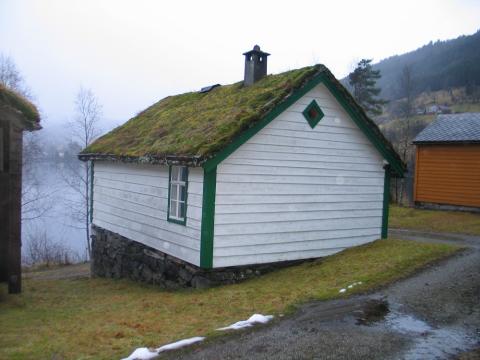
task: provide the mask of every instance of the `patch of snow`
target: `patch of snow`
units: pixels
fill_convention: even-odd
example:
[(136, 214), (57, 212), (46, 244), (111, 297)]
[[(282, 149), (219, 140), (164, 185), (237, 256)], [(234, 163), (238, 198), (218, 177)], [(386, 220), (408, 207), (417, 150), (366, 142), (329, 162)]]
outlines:
[(273, 315), (268, 315), (254, 314), (247, 320), (239, 321), (226, 327), (216, 329), (220, 331), (228, 330), (233, 329), (231, 330), (236, 330), (252, 326), (257, 323), (261, 323), (264, 324), (268, 322), (272, 319), (273, 319)]
[(152, 359), (158, 356), (158, 352), (154, 350), (153, 351), (145, 347), (141, 347), (143, 348), (138, 348), (128, 357), (121, 360), (147, 360)]
[(121, 360), (149, 360), (157, 357), (160, 353), (165, 351), (177, 349), (198, 342), (202, 341), (206, 338), (202, 337), (194, 337), (185, 339), (172, 343), (162, 346), (156, 349), (151, 349), (144, 347), (137, 349), (128, 357)]
[(355, 282), (349, 285), (345, 288), (343, 288), (338, 292), (343, 293), (348, 289), (351, 289), (356, 286), (362, 284), (361, 280), (360, 282)]
[(169, 344), (163, 346), (156, 349), (158, 353), (165, 351), (177, 349), (186, 346), (199, 342), (203, 341), (206, 337), (194, 337), (186, 339), (185, 339)]

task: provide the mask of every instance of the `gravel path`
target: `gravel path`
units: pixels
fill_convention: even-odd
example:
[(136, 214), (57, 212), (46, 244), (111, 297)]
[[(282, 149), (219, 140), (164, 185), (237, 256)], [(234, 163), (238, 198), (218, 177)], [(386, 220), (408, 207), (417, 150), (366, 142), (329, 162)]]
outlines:
[(26, 279), (47, 280), (60, 280), (73, 279), (88, 278), (90, 275), (90, 263), (82, 263), (81, 264), (77, 264), (65, 266), (61, 266), (57, 268), (41, 270), (42, 271), (36, 271), (24, 272), (22, 276)]
[(183, 350), (164, 355), (160, 358), (177, 359), (386, 359), (448, 359), (480, 347), (480, 238), (472, 236), (416, 233), (395, 230), (391, 235), (397, 238), (412, 238), (419, 241), (449, 242), (468, 246), (469, 250), (433, 266), (408, 279), (396, 283), (376, 293), (339, 300), (312, 303), (301, 307), (294, 315), (278, 320), (267, 326), (260, 326)]

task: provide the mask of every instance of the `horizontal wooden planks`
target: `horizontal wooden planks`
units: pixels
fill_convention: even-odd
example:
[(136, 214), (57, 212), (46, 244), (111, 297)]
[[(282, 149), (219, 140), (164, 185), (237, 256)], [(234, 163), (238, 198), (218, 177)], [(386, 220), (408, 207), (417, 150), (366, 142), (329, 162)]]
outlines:
[(465, 206), (480, 207), (480, 144), (463, 144), (459, 145), (451, 144), (449, 145), (421, 145), (417, 146), (417, 160), (415, 178), (415, 201)]
[(168, 181), (169, 171), (167, 166), (142, 165), (102, 162), (96, 162), (94, 174), (93, 205), (93, 223), (106, 229), (194, 264), (199, 266), (200, 235), (202, 210), (203, 176), (203, 170), (199, 168), (189, 170), (187, 214), (187, 221), (185, 226), (167, 221), (168, 201)]
[[(315, 257), (336, 252), (348, 247), (374, 240), (380, 237), (381, 228), (384, 174), (382, 158), (324, 86), (320, 85), (298, 101), (221, 163), (217, 169), (214, 251), (214, 267), (227, 266)], [(314, 129), (310, 128), (302, 113), (305, 108), (314, 98), (326, 115)]]

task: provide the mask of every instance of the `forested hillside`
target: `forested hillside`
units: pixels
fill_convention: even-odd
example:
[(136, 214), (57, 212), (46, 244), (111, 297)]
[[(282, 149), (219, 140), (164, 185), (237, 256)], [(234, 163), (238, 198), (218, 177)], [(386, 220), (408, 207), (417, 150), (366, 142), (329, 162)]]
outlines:
[(433, 91), (465, 86), (474, 87), (480, 87), (480, 30), (474, 34), (467, 36), (461, 36), (452, 40), (432, 42), (414, 51), (400, 55), (396, 55), (381, 61), (372, 67), (381, 71), (382, 78), (376, 83), (382, 90), (381, 96), (385, 99), (390, 100), (398, 99), (400, 95), (398, 83), (403, 70), (407, 65), (411, 68), (415, 86), (415, 93), (418, 94), (427, 91)]

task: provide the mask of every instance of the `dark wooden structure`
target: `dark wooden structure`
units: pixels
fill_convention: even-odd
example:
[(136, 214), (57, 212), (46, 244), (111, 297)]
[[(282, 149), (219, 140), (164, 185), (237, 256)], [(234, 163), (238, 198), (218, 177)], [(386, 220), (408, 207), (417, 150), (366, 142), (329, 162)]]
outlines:
[(21, 293), (21, 217), (22, 155), (23, 131), (30, 131), (40, 129), (38, 112), (32, 104), (16, 93), (0, 85), (0, 282), (8, 282), (9, 293)]

